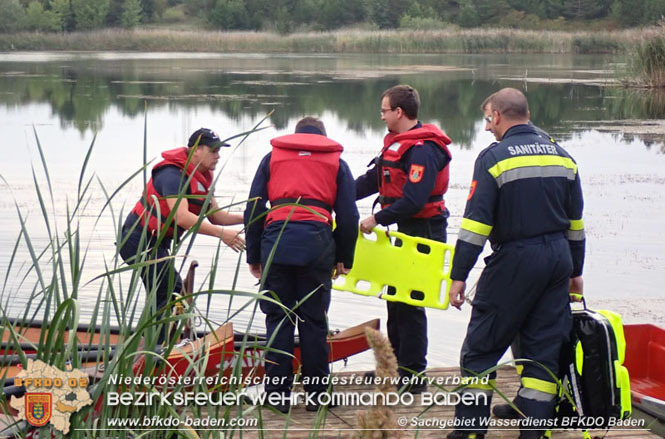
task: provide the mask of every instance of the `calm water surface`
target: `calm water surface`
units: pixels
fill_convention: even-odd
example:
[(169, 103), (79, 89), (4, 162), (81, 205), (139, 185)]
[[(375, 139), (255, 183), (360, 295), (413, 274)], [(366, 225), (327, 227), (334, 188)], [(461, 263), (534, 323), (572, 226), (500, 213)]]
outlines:
[[(663, 285), (665, 236), (660, 230), (665, 213), (665, 161), (662, 134), (642, 138), (598, 132), (599, 127), (635, 120), (657, 120), (665, 118), (662, 102), (652, 96), (611, 86), (614, 77), (612, 61), (602, 57), (560, 55), (499, 56), (425, 55), (411, 56), (361, 55), (325, 56), (237, 54), (136, 54), (118, 53), (60, 54), (30, 53), (26, 54), (0, 54), (0, 139), (3, 157), (0, 161), (0, 276), (3, 286), (0, 301), (3, 313), (20, 315), (35, 284), (34, 273), (28, 272), (30, 258), (23, 240), (12, 257), (21, 228), (16, 206), (25, 219), (31, 242), (38, 250), (46, 245), (47, 235), (32, 177), (33, 166), (42, 192), (48, 192), (33, 130), (39, 135), (53, 188), (54, 203), (46, 202), (47, 211), (55, 213), (62, 235), (67, 206), (75, 203), (80, 170), (91, 142), (96, 139), (86, 174), (96, 176), (91, 188), (92, 198), (80, 220), (83, 248), (87, 249), (84, 283), (105, 272), (104, 266), (113, 260), (115, 229), (138, 198), (143, 184), (141, 174), (117, 195), (112, 206), (97, 223), (96, 217), (109, 194), (143, 164), (144, 121), (147, 126), (147, 158), (152, 161), (162, 150), (182, 146), (191, 132), (201, 126), (213, 127), (224, 137), (250, 129), (272, 110), (271, 129), (252, 135), (237, 148), (225, 149), (216, 193), (222, 205), (244, 200), (259, 160), (269, 151), (269, 138), (290, 132), (298, 118), (315, 114), (325, 121), (330, 136), (345, 145), (344, 157), (355, 175), (361, 174), (380, 147), (385, 130), (378, 113), (381, 92), (396, 83), (409, 83), (421, 91), (421, 120), (439, 124), (452, 138), (451, 188), (446, 198), (451, 214), (449, 238), (455, 240), (476, 155), (494, 139), (484, 131), (479, 106), (486, 96), (504, 86), (520, 87), (528, 94), (533, 121), (556, 137), (579, 162), (585, 192), (588, 247), (585, 280), (587, 297), (591, 307), (607, 307), (622, 312), (627, 322), (647, 321), (665, 324)], [(430, 311), (430, 365), (435, 366), (456, 364), (469, 313), (469, 307), (464, 310)], [(343, 328), (377, 316), (386, 319), (383, 301), (335, 291), (330, 313), (331, 327)], [(199, 236), (190, 256), (201, 261), (197, 283), (205, 286), (218, 241)], [(221, 289), (231, 288), (239, 256), (223, 249), (214, 286)], [(211, 301), (210, 315), (220, 323), (243, 302), (218, 296)], [(99, 281), (92, 281), (79, 292), (83, 322), (98, 299)], [(236, 289), (255, 292), (254, 281), (242, 263)], [(351, 360), (349, 368), (367, 368), (372, 356), (365, 355)], [(232, 320), (240, 330), (248, 326), (251, 316), (245, 311)], [(370, 214), (371, 199), (360, 203), (361, 217)], [(260, 331), (263, 327), (260, 315), (251, 326)], [(477, 268), (469, 283), (473, 284), (481, 271)]]

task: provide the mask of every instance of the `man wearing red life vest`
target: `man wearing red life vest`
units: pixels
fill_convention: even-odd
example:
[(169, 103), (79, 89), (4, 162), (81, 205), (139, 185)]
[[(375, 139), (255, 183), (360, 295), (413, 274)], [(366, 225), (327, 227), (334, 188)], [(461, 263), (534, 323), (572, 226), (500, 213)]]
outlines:
[[(314, 411), (328, 402), (322, 395), (328, 390), (329, 367), (328, 363), (329, 349), (326, 338), (328, 333), (327, 312), (331, 297), (331, 272), (346, 273), (352, 266), (359, 219), (355, 201), (354, 181), (348, 166), (340, 157), (343, 147), (327, 137), (323, 123), (316, 118), (306, 117), (296, 124), (295, 134), (284, 135), (271, 140), (273, 150), (263, 158), (252, 183), (245, 215), (247, 246), (247, 260), (252, 274), (257, 278), (264, 277), (263, 289), (272, 292), (265, 295), (281, 302), (282, 307), (270, 300), (261, 300), (260, 306), (265, 315), (267, 338), (273, 340), (265, 359), (266, 374), (269, 379), (265, 386), (267, 404), (284, 413), (288, 413), (293, 380), (292, 357), (278, 352), (293, 353), (295, 324), (297, 320), (301, 351), (303, 382), (310, 381), (303, 387), (310, 397), (306, 404), (307, 411)], [(293, 310), (298, 317), (287, 316), (283, 307)], [(270, 201), (271, 211), (267, 210), (266, 201)], [(273, 259), (268, 267), (267, 262), (271, 254)], [(333, 232), (333, 210), (336, 226)]]
[[(188, 146), (163, 152), (163, 159), (153, 167), (151, 176), (144, 193), (126, 219), (122, 231), (122, 240), (118, 244), (119, 252), (125, 263), (132, 264), (152, 259), (162, 259), (169, 256), (172, 241), (179, 238), (183, 232), (200, 222), (197, 232), (219, 238), (236, 252), (244, 249), (244, 241), (238, 231), (223, 226), (242, 223), (242, 215), (221, 210), (212, 196), (213, 172), (219, 159), (219, 148), (229, 145), (222, 142), (216, 133), (210, 129), (202, 128), (190, 135)], [(149, 304), (154, 296), (155, 306), (153, 314), (163, 312), (171, 299), (171, 293), (182, 291), (182, 281), (174, 266), (172, 258), (147, 266), (141, 273)], [(162, 342), (166, 331), (161, 330), (158, 343)], [(200, 214), (205, 214), (207, 219), (200, 221)], [(175, 214), (170, 214), (175, 208)]]
[[(450, 138), (437, 127), (430, 124), (421, 124), (418, 119), (420, 100), (417, 90), (407, 85), (397, 85), (385, 91), (382, 96), (381, 107), (381, 117), (390, 132), (384, 137), (384, 146), (368, 172), (356, 179), (356, 198), (361, 199), (378, 192), (381, 210), (361, 221), (359, 230), (368, 234), (378, 224), (386, 226), (396, 223), (399, 231), (412, 236), (417, 236), (445, 242), (448, 213), (443, 198), (448, 186), (451, 155), (447, 145), (451, 143)], [(416, 394), (426, 389), (425, 381), (413, 380), (411, 371), (419, 373), (426, 369), (427, 339), (427, 320), (424, 308), (416, 307), (400, 302), (387, 302), (388, 318), (388, 335), (398, 361), (400, 377), (408, 384), (406, 389)]]

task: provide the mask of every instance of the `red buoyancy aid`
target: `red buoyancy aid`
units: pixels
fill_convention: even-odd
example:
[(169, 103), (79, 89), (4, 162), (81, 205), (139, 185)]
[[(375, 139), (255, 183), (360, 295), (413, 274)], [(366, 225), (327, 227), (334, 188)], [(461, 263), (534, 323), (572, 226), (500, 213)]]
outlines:
[[(164, 160), (156, 164), (152, 170), (152, 176), (159, 169), (165, 166), (175, 166), (182, 170), (187, 166), (181, 181), (185, 182), (190, 178), (188, 195), (195, 195), (195, 198), (187, 198), (188, 210), (198, 216), (201, 212), (205, 200), (209, 192), (213, 179), (213, 171), (200, 172), (191, 162), (187, 164), (190, 148), (183, 147), (163, 152), (162, 156)], [(147, 228), (154, 235), (160, 233), (160, 226), (165, 223), (170, 213), (170, 209), (167, 203), (167, 199), (157, 192), (151, 178), (147, 184), (144, 194), (136, 204), (132, 211), (140, 217), (142, 226)], [(174, 232), (175, 221), (173, 220), (165, 233), (165, 237), (169, 238), (173, 236)], [(155, 206), (155, 200), (158, 200), (159, 212)]]
[[(415, 146), (423, 145), (425, 141), (432, 141), (450, 157), (452, 157), (447, 145), (451, 143), (451, 139), (435, 125), (425, 124), (418, 128), (398, 134), (390, 133), (385, 136), (381, 156), (378, 160), (379, 168), (379, 201), (384, 209), (403, 196), (403, 188), (409, 176), (409, 172), (413, 173), (412, 177), (418, 179), (418, 172), (422, 173), (425, 170), (416, 168), (407, 170), (401, 159), (408, 150)], [(439, 170), (436, 178), (434, 187), (427, 202), (421, 211), (414, 215), (415, 218), (429, 218), (442, 213), (445, 209), (445, 203), (443, 197), (447, 190), (449, 181), (449, 165), (446, 165), (443, 169)]]
[[(271, 140), (272, 150), (270, 162), (270, 176), (267, 187), (269, 200), (273, 208), (286, 203), (300, 203), (308, 208), (289, 206), (270, 210), (265, 223), (289, 219), (289, 221), (320, 221), (332, 225), (332, 212), (337, 193), (337, 178), (340, 157), (343, 147), (333, 140), (319, 134), (297, 133), (278, 137)], [(311, 210), (316, 211), (319, 215), (315, 214)]]

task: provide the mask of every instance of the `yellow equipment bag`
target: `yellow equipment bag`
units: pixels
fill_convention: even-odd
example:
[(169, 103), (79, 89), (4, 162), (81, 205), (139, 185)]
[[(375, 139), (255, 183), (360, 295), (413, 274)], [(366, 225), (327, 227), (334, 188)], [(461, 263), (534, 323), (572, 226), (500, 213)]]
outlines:
[(397, 301), (416, 306), (440, 309), (447, 309), (449, 303), (448, 292), (451, 283), (450, 274), (454, 251), (454, 246), (433, 240), (375, 228), (370, 235), (359, 233), (356, 245), (353, 269), (346, 275), (342, 275), (332, 283), (334, 289), (353, 292), (361, 295), (378, 297), (390, 301)]

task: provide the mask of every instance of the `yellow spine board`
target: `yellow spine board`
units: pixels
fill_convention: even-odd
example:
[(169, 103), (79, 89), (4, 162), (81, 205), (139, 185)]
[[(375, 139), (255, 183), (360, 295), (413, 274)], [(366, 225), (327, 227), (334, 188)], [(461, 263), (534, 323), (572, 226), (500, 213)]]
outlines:
[[(448, 293), (450, 286), (450, 273), (454, 252), (454, 246), (440, 242), (375, 228), (370, 236), (360, 233), (356, 244), (353, 269), (346, 275), (340, 276), (333, 284), (334, 289), (351, 292), (362, 295), (378, 297), (390, 301), (401, 302), (416, 306), (447, 310), (449, 302)], [(394, 244), (401, 242), (400, 247)]]

